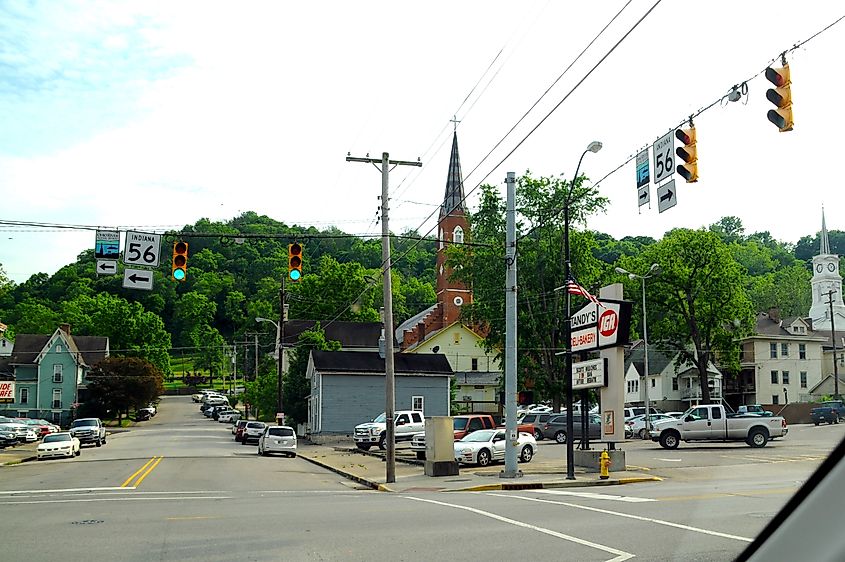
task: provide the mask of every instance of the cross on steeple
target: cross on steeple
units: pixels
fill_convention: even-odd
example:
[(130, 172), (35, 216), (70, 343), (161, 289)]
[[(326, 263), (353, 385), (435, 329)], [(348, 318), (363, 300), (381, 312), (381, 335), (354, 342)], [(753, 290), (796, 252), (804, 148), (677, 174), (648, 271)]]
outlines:
[(454, 127), (453, 132), (456, 132), (457, 124), (461, 122), (461, 120), (457, 120), (456, 114), (452, 119), (448, 121), (452, 122)]

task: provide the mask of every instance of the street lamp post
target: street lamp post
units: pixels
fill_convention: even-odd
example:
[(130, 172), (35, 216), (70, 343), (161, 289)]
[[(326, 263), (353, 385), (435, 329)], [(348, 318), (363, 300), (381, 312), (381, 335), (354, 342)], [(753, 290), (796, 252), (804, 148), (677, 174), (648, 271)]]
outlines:
[(282, 393), (283, 360), (283, 354), (281, 344), (281, 324), (269, 319), (261, 317), (257, 317), (254, 319), (258, 322), (268, 322), (272, 324), (276, 327), (276, 339), (275, 346), (277, 365), (277, 385), (277, 412), (283, 412)]
[(645, 275), (638, 275), (630, 272), (620, 267), (615, 268), (616, 272), (627, 275), (630, 279), (640, 279), (642, 283), (643, 334), (644, 350), (644, 385), (645, 389), (644, 393), (645, 411), (645, 429), (647, 433), (650, 432), (650, 414), (649, 383), (648, 333), (647, 330), (645, 280), (660, 273), (659, 264), (653, 263)]
[[(566, 315), (564, 335), (566, 352), (565, 359), (567, 426), (567, 438), (566, 442), (567, 462), (567, 480), (574, 480), (574, 448), (573, 444), (574, 424), (573, 411), (572, 364), (571, 333), (571, 295), (567, 289), (566, 294)], [(564, 288), (568, 283), (571, 276), (571, 260), (569, 234), (569, 209), (574, 184), (577, 179), (584, 156), (589, 152), (597, 153), (602, 147), (602, 142), (592, 141), (582, 154), (580, 158), (572, 181), (569, 185), (564, 202), (564, 255), (565, 259), (564, 276)]]

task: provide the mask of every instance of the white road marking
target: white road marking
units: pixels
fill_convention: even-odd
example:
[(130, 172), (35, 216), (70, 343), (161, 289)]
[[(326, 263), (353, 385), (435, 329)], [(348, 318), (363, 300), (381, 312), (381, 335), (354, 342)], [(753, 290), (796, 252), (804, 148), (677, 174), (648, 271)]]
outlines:
[(655, 458), (655, 460), (670, 462), (681, 462), (682, 460), (683, 459), (664, 458)]
[(77, 488), (59, 489), (37, 490), (0, 491), (0, 495), (27, 494), (63, 493), (72, 492), (83, 492), (102, 491), (119, 490), (123, 491), (128, 490), (134, 490), (134, 487), (94, 487), (90, 488)]
[(690, 526), (673, 522), (618, 512), (592, 507), (564, 502), (506, 494), (492, 493), (486, 494), (496, 496), (507, 498), (512, 498), (543, 503), (549, 503), (611, 515), (648, 522), (700, 533), (750, 543), (754, 539)]
[(519, 521), (500, 516), (496, 514), (470, 507), (433, 500), (407, 496), (400, 496), (406, 499), (423, 502), (464, 510), (496, 520), (517, 526), (533, 530), (541, 533), (603, 551), (616, 556), (606, 562), (621, 562), (634, 557), (635, 555), (596, 543)]
[(550, 489), (533, 490), (532, 492), (555, 495), (562, 495), (580, 497), (589, 499), (608, 500), (631, 503), (652, 502), (658, 501), (656, 499), (628, 496), (623, 496), (608, 494), (604, 494), (589, 492), (578, 492)]
[(81, 503), (111, 501), (170, 501), (174, 500), (178, 501), (216, 499), (231, 499), (235, 496), (197, 496), (187, 497), (184, 496), (180, 497), (137, 497), (83, 498), (74, 499), (52, 500), (13, 501), (1, 501), (0, 505), (42, 504), (61, 503)]

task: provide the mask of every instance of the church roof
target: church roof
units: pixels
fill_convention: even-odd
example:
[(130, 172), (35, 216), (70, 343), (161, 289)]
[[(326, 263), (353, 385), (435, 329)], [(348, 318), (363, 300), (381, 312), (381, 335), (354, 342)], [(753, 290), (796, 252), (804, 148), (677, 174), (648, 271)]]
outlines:
[(820, 255), (826, 255), (831, 254), (829, 239), (825, 221), (824, 213), (824, 209), (822, 209), (822, 229), (820, 235)]
[(453, 140), (449, 165), (446, 187), (446, 191), (443, 203), (441, 207), (440, 216), (442, 217), (450, 214), (456, 210), (463, 212), (463, 199), (464, 199), (462, 175), (458, 150), (457, 137), (456, 131), (453, 136)]
[(404, 331), (414, 329), (418, 323), (422, 320), (437, 307), (437, 303), (434, 304), (401, 323), (394, 329), (395, 341), (399, 343), (403, 342)]

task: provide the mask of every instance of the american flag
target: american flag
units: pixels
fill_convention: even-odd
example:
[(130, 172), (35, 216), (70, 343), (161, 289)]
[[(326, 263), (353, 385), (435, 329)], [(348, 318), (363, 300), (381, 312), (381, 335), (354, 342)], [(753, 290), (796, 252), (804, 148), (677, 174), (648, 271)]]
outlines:
[(578, 284), (575, 280), (570, 278), (566, 283), (566, 289), (569, 294), (579, 295), (584, 297), (595, 304), (603, 307), (602, 303), (601, 303), (597, 297), (589, 293), (585, 288)]

